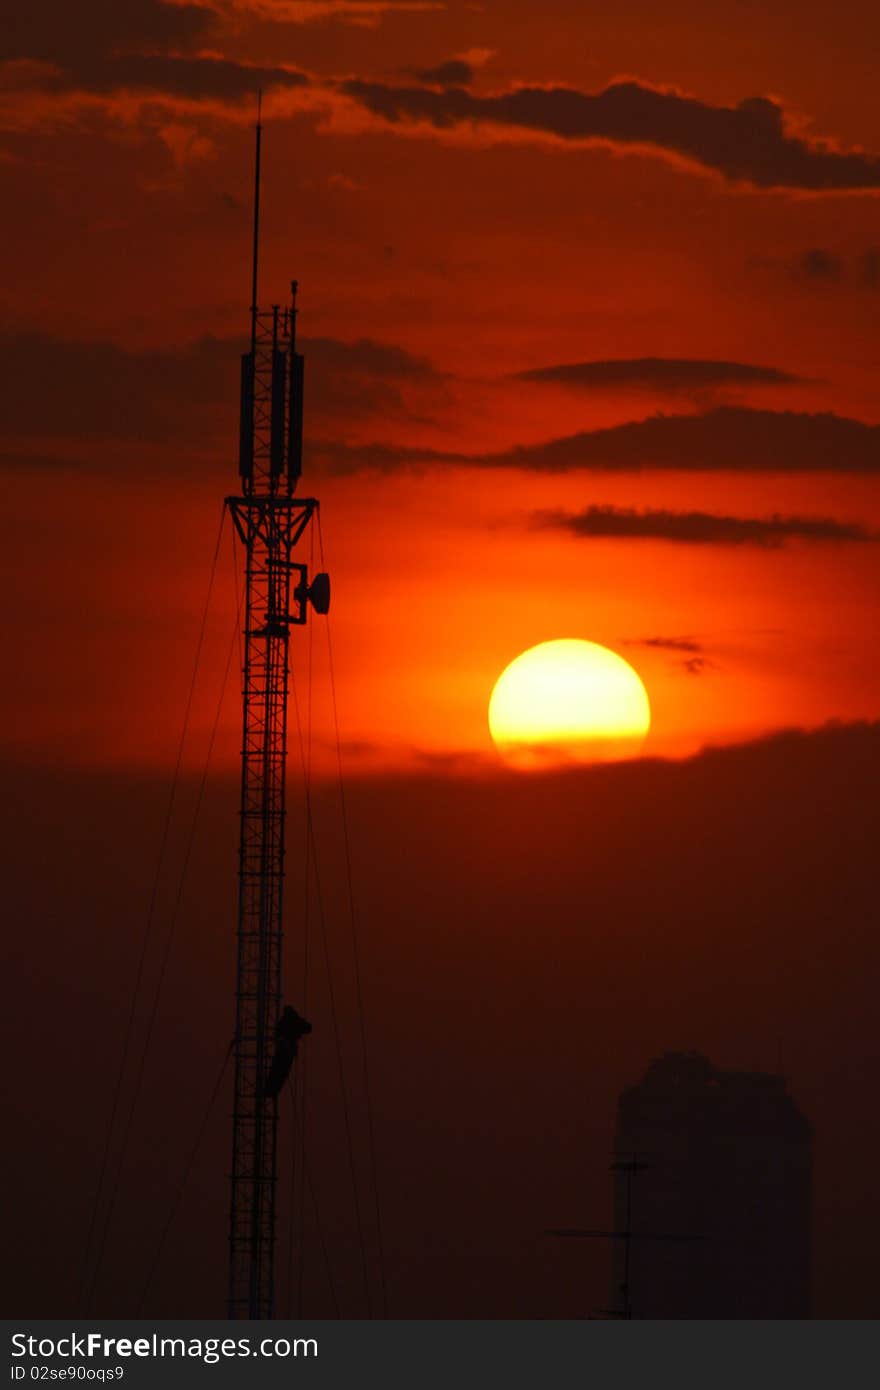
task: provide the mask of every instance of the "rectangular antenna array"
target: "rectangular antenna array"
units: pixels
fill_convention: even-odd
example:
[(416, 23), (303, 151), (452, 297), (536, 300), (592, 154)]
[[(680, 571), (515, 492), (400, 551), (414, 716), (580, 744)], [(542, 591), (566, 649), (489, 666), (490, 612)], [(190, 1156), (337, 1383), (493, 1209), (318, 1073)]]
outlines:
[(294, 305), (282, 312), (278, 306), (267, 312), (256, 309), (253, 315), (253, 346), (241, 359), (239, 471), (245, 492), (273, 491), (281, 486), (293, 492), (302, 472), (303, 385), (303, 356), (295, 350), (294, 330), (296, 309)]

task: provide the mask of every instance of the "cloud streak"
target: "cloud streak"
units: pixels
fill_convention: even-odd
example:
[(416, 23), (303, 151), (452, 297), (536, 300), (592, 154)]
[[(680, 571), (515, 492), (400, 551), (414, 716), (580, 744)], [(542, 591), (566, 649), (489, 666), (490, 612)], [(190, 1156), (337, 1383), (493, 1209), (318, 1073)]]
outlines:
[(745, 407), (721, 406), (699, 414), (663, 415), (494, 452), (476, 453), (378, 441), (350, 444), (332, 437), (313, 438), (309, 454), (327, 472), (341, 475), (369, 470), (384, 473), (429, 466), (524, 470), (535, 474), (576, 472), (633, 473), (652, 471), (756, 474), (760, 473), (873, 475), (880, 472), (880, 427), (831, 413), (815, 414), (753, 410)]
[(133, 54), (99, 60), (81, 65), (73, 77), (94, 92), (149, 91), (179, 97), (223, 101), (254, 97), (258, 89), (281, 89), (302, 88), (309, 85), (307, 74), (291, 68), (252, 66), (221, 58), (164, 56)]
[[(861, 525), (827, 518), (774, 515), (764, 518), (742, 517), (700, 512), (675, 512), (661, 509), (641, 511), (602, 506), (594, 506), (575, 513), (555, 510), (539, 511), (532, 514), (531, 523), (535, 528), (560, 530), (581, 539), (618, 539), (660, 541), (688, 545), (754, 546), (777, 549), (790, 540), (813, 542), (866, 542), (878, 539)], [(671, 639), (652, 639), (645, 644), (670, 648)], [(682, 646), (680, 639), (673, 649), (690, 651), (699, 650), (692, 645)]]
[(400, 86), (354, 79), (339, 84), (342, 92), (391, 125), (415, 121), (442, 130), (475, 125), (548, 136), (567, 142), (601, 143), (657, 152), (717, 174), (729, 181), (758, 187), (823, 192), (869, 190), (880, 188), (880, 160), (861, 151), (843, 151), (827, 140), (809, 139), (791, 130), (782, 105), (766, 97), (747, 98), (735, 106), (716, 106), (702, 100), (635, 81), (619, 81), (596, 93), (563, 86), (520, 86), (494, 94), (478, 95), (459, 86), (438, 90), (420, 86)]
[(675, 654), (679, 659), (674, 663), (691, 676), (699, 676), (714, 668), (713, 664), (706, 655), (703, 644), (690, 637), (662, 636), (653, 636), (645, 638), (626, 640), (623, 645), (669, 652)]
[(413, 75), (421, 82), (429, 85), (443, 87), (468, 85), (473, 79), (475, 71), (469, 63), (461, 59), (452, 59), (434, 67), (415, 71)]
[(39, 5), (17, 5), (10, 8), (5, 22), (0, 61), (26, 58), (54, 62), (76, 69), (98, 56), (120, 50), (152, 49), (173, 45), (177, 50), (205, 40), (215, 23), (214, 13), (202, 5), (178, 3), (166, 4), (159, 0), (127, 0), (116, 5), (103, 0), (78, 0), (75, 5), (66, 0), (42, 0)]
[(525, 370), (516, 374), (515, 379), (534, 382), (559, 384), (587, 390), (602, 390), (622, 388), (685, 392), (729, 386), (772, 386), (797, 384), (801, 379), (781, 369), (759, 365), (721, 360), (644, 357), (645, 358), (596, 360), (557, 364)]
[(678, 653), (699, 654), (704, 650), (703, 645), (694, 638), (683, 636), (652, 636), (644, 638), (627, 640), (625, 645), (643, 647), (653, 649), (666, 650)]
[(441, 10), (446, 7), (438, 0), (236, 0), (235, 10), (275, 24), (305, 25), (326, 22), (337, 22), (363, 28), (376, 28), (388, 15), (417, 14)]
[(226, 32), (230, 13), (290, 30), (318, 19), (372, 25), (391, 13), (421, 12), (443, 8), (431, 0), (290, 0), (286, 3), (194, 4), (133, 0), (120, 7), (92, 0), (74, 6), (59, 0), (48, 0), (36, 12), (21, 5), (6, 31), (0, 61), (28, 65), (34, 86), (56, 92), (147, 91), (178, 98), (237, 102), (257, 89), (310, 88), (327, 107), (350, 101), (392, 129), (401, 127), (488, 132), (650, 153), (721, 177), (731, 183), (818, 193), (868, 191), (880, 189), (880, 159), (860, 149), (844, 149), (828, 138), (810, 138), (794, 125), (779, 102), (759, 95), (726, 107), (635, 79), (613, 82), (596, 93), (562, 85), (519, 85), (484, 95), (471, 91), (475, 64), (467, 54), (415, 71), (412, 84), (399, 85), (357, 77), (316, 77), (285, 63), (253, 66), (241, 61)]
[[(8, 436), (18, 439), (81, 438), (126, 440), (156, 443), (175, 437), (192, 439), (222, 423), (237, 407), (238, 362), (244, 339), (207, 337), (175, 348), (131, 351), (109, 341), (70, 341), (40, 333), (0, 334), (0, 404)], [(381, 411), (387, 415), (403, 410), (402, 390), (439, 380), (430, 362), (394, 344), (363, 338), (351, 343), (318, 336), (300, 342), (307, 359), (306, 391), (309, 411), (337, 421)]]
[(642, 420), (514, 448), (472, 459), (475, 464), (521, 468), (537, 472), (658, 470), (755, 473), (760, 472), (817, 472), (875, 474), (880, 470), (880, 427), (829, 412), (819, 414), (757, 410), (732, 406), (721, 406), (699, 414), (655, 415)]
[(833, 289), (845, 292), (860, 291), (876, 291), (880, 286), (880, 248), (870, 244), (859, 254), (847, 253), (821, 246), (809, 247), (791, 258), (755, 257), (748, 262), (756, 269), (774, 271), (804, 288), (826, 291)]
[[(182, 98), (235, 102), (262, 89), (287, 89), (308, 86), (309, 79), (304, 73), (284, 65), (252, 65), (219, 54), (220, 16), (204, 4), (163, 3), (159, 0), (126, 0), (126, 4), (112, 4), (102, 0), (85, 0), (73, 5), (64, 0), (47, 0), (38, 7), (19, 5), (6, 29), (0, 61), (27, 61), (52, 65), (45, 73), (34, 75), (36, 85), (54, 91), (84, 91), (103, 94), (121, 91), (144, 91)], [(203, 50), (210, 45), (210, 57)]]

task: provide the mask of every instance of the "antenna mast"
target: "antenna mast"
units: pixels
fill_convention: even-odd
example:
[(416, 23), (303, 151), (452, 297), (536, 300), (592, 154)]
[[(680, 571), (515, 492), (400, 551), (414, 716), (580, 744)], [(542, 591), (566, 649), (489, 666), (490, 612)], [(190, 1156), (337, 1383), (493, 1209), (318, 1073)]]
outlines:
[(251, 306), (251, 353), (255, 351), (258, 281), (259, 225), (261, 162), (261, 148), (262, 126), (261, 119), (262, 91), (258, 95), (258, 108), (255, 135), (255, 165), (252, 269)]
[(309, 580), (306, 565), (293, 561), (293, 551), (318, 510), (317, 499), (294, 496), (302, 467), (303, 357), (296, 350), (296, 281), (291, 282), (290, 304), (258, 307), (258, 269), (261, 119), (257, 108), (250, 350), (242, 356), (239, 458), (240, 494), (225, 499), (245, 551), (242, 758), (240, 817), (234, 1100), (230, 1218), (229, 1318), (265, 1319), (273, 1317), (278, 1128), (277, 1096), (309, 1025), (289, 1006), (282, 1011), (282, 908), (286, 811), (285, 784), (290, 630), (306, 622), (309, 604), (320, 614), (329, 611), (329, 578), (321, 573)]

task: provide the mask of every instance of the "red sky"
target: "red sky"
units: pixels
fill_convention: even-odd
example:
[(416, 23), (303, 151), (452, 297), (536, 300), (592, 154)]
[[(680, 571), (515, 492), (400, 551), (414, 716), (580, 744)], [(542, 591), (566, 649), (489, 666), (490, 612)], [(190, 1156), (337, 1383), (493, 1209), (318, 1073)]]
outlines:
[[(822, 1316), (876, 1315), (876, 1117), (865, 1101), (876, 1073), (875, 793), (878, 750), (880, 155), (876, 5), (682, 0), (586, 8), (581, 0), (204, 0), (43, 1), (18, 8), (1, 64), (0, 159), (6, 241), (0, 343), (6, 651), (2, 730), (16, 769), (6, 797), (12, 912), (3, 979), (28, 1063), (15, 1077), (22, 1226), (21, 1297), (47, 1315), (71, 1308), (72, 1263), (88, 1208), (110, 1075), (184, 709), (224, 496), (236, 488), (238, 358), (247, 337), (255, 90), (264, 89), (262, 301), (282, 300), (296, 275), (306, 362), (306, 493), (319, 496), (333, 588), (332, 644), (362, 917), (395, 1295), (400, 1315), (579, 1315), (607, 1299), (605, 1276), (527, 1246), (548, 1224), (602, 1223), (615, 1096), (665, 1047), (704, 1048), (722, 1065), (773, 1068), (781, 1038), (794, 1091), (817, 1127), (816, 1306)], [(198, 773), (220, 701), (207, 826), (201, 829), (136, 1161), (103, 1307), (130, 1313), (135, 1256), (164, 1210), (174, 1149), (211, 1081), (231, 1008), (238, 678), (223, 676), (235, 626), (236, 567), (227, 526), (210, 603), (185, 763)], [(523, 648), (559, 636), (612, 646), (636, 666), (651, 696), (653, 724), (643, 763), (526, 780), (497, 766), (485, 715), (494, 679)], [(189, 1241), (158, 1279), (154, 1311), (214, 1310), (224, 1194), (207, 1156)], [(335, 766), (326, 625), (319, 619), (293, 645), (298, 714), (307, 723), (309, 666), (315, 767)], [(317, 1090), (333, 1088), (326, 1001), (315, 984)], [(45, 1106), (61, 1033), (79, 1078)], [(333, 1201), (341, 1259), (350, 1236), (344, 1200)], [(334, 1184), (332, 1125), (317, 1137)], [(193, 1083), (168, 1099), (168, 1076)]]
[[(298, 276), (308, 362), (306, 486), (323, 500), (344, 733), (383, 766), (426, 753), (492, 756), (484, 710), (496, 675), (526, 645), (557, 636), (583, 636), (623, 650), (646, 680), (655, 713), (649, 752), (678, 754), (774, 728), (876, 716), (877, 448), (874, 378), (880, 281), (880, 128), (868, 59), (877, 19), (870, 7), (704, 6), (628, 6), (625, 15), (585, 15), (582, 5), (236, 3), (190, 6), (140, 0), (113, 9), (87, 4), (74, 25), (61, 5), (18, 20), (3, 107), (5, 204), (13, 209), (3, 295), (10, 569), (27, 578), (27, 604), (12, 600), (12, 640), (27, 648), (24, 697), (11, 688), (17, 737), (42, 756), (95, 764), (167, 761), (174, 743), (175, 682), (195, 638), (220, 499), (233, 485), (236, 358), (246, 319), (254, 87), (266, 89), (263, 299), (283, 298), (290, 274)], [(746, 539), (668, 540), (671, 511), (755, 521)], [(647, 538), (576, 536), (564, 523), (589, 508), (636, 511)], [(643, 429), (569, 443), (561, 469), (547, 442), (647, 420)], [(658, 434), (653, 416), (706, 416), (686, 439)], [(223, 663), (227, 574), (207, 665)], [(813, 413), (824, 415), (821, 449), (803, 449)], [(759, 524), (776, 515), (787, 521), (775, 535)], [(223, 723), (235, 748), (234, 700)], [(834, 522), (805, 538), (803, 521)]]

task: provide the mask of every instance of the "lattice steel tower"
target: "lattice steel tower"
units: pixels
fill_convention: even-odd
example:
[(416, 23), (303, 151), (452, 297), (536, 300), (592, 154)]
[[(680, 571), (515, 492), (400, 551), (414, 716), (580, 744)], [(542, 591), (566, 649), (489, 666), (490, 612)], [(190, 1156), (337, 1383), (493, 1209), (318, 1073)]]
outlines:
[(246, 554), (243, 674), (243, 723), (239, 866), (239, 892), (228, 1313), (231, 1318), (270, 1318), (273, 1314), (278, 1119), (276, 1095), (267, 1094), (267, 1076), (275, 1053), (281, 1004), (282, 908), (285, 844), (285, 782), (290, 626), (305, 623), (309, 605), (322, 614), (329, 608), (329, 579), (322, 573), (309, 580), (306, 566), (293, 561), (294, 549), (317, 512), (317, 500), (294, 496), (302, 464), (303, 358), (296, 350), (296, 282), (292, 282), (290, 305), (260, 309), (257, 302), (261, 127), (259, 115), (256, 130), (253, 263), (250, 348), (241, 363), (240, 494), (225, 499)]

